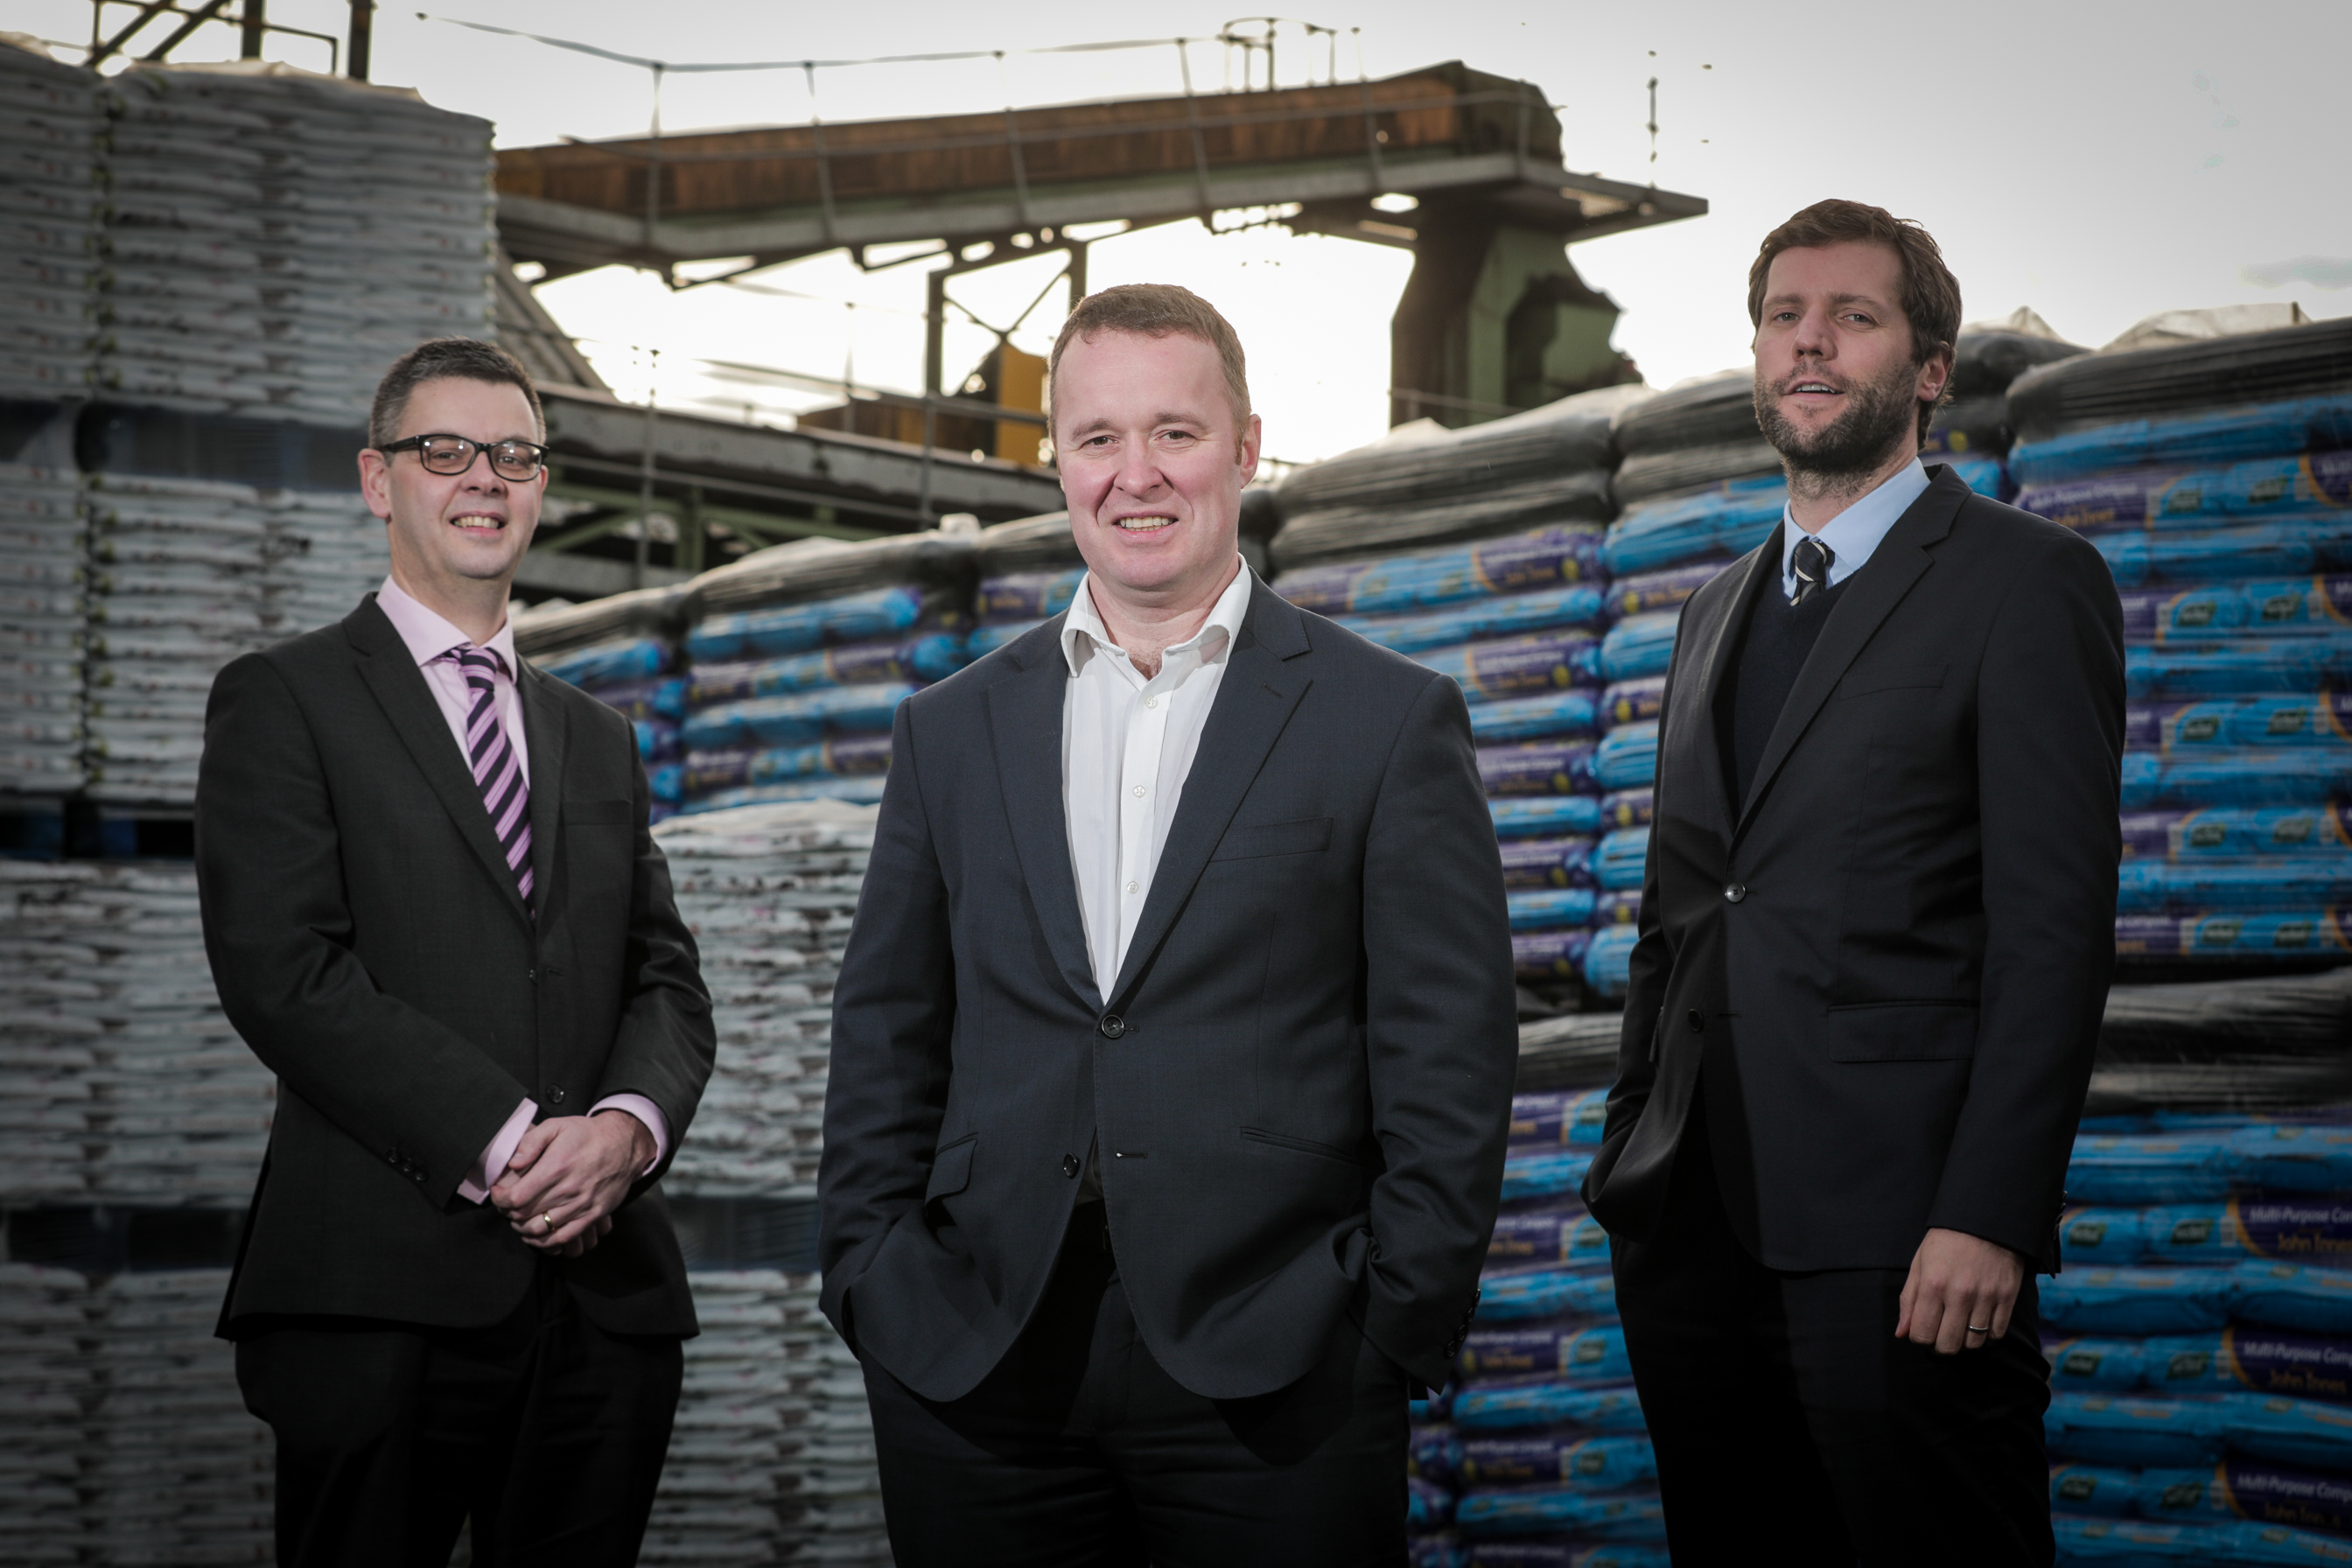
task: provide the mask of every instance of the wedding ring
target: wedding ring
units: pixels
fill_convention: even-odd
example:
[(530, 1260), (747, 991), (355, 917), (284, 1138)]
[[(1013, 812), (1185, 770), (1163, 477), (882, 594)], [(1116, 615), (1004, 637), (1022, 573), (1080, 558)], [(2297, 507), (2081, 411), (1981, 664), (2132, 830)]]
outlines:
[(1968, 1325), (1968, 1331), (1973, 1333), (1990, 1333), (1990, 1326)]
[(553, 1219), (551, 1213), (542, 1213), (540, 1218), (548, 1232), (551, 1233), (556, 1227), (556, 1223)]

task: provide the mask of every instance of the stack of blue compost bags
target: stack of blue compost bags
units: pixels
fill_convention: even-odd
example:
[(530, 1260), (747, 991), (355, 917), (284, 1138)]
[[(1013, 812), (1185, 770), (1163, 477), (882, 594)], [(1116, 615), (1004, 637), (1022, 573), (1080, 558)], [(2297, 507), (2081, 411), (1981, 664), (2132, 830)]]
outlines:
[[(1660, 698), (1683, 603), (1701, 585), (1773, 534), (1788, 499), (1777, 453), (1758, 434), (1753, 413), (1752, 372), (1732, 371), (1687, 384), (1628, 412), (1618, 425), (1623, 457), (1614, 491), (1625, 510), (1607, 535), (1602, 562), (1610, 584), (1599, 666), (1605, 680), (1598, 763), (1608, 795), (1594, 874), (1601, 892), (1583, 963), (1586, 984), (1602, 995), (1621, 995), (1625, 988), (1647, 846)], [(2005, 497), (2011, 486), (2002, 457), (2010, 442), (2004, 389), (2028, 367), (2082, 352), (2053, 337), (2029, 311), (1995, 328), (1964, 330), (1956, 354), (1952, 402), (1941, 409), (1921, 449), (1924, 461), (1948, 465), (1979, 493)]]
[(2255, 1563), (2352, 1562), (2352, 1115), (2342, 1109), (2263, 1117), (2174, 1111), (2086, 1119), (2067, 1173), (2069, 1207), (2060, 1221), (2064, 1272), (2039, 1283), (2044, 1349), (2053, 1365), (2053, 1400), (2045, 1420), (2061, 1563)]
[(1065, 511), (993, 525), (982, 531), (977, 542), (975, 624), (967, 644), (968, 656), (974, 660), (1013, 641), (1044, 620), (1066, 610), (1086, 571)]
[(1410, 1481), (1417, 1566), (1454, 1568), (1615, 1563), (1621, 1568), (1664, 1568), (1667, 1559), (1653, 1458), (1616, 1314), (1606, 1235), (1583, 1208), (1577, 1191), (1601, 1142), (1606, 1090), (1522, 1095), (1514, 1099), (1502, 1196), (1476, 1315), (1447, 1390), (1415, 1408)]
[(691, 665), (685, 693), (681, 796), (687, 812), (814, 798), (878, 802), (890, 755), (890, 732), (897, 705), (921, 687), (951, 675), (967, 662), (975, 548), (971, 538), (934, 531), (847, 543), (819, 538), (758, 552), (695, 579), (688, 588), (694, 621), (685, 641)]
[(2123, 791), (2125, 855), (2116, 932), (2120, 955), (2163, 960), (2344, 954), (2352, 950), (2352, 839), (2345, 815), (2352, 797), (2352, 319), (2078, 358), (2029, 374), (2011, 390), (2011, 417), (2021, 439), (2010, 456), (2021, 506), (2084, 532), (2114, 569), (2124, 602), (2129, 695)]
[(656, 588), (614, 595), (584, 604), (527, 611), (515, 618), (517, 649), (541, 670), (571, 683), (625, 715), (633, 721), (652, 797), (650, 819), (656, 823), (675, 813), (681, 795), (683, 744), (681, 728), (686, 710), (687, 677), (683, 674), (677, 629), (687, 595), (676, 588)]
[[(1578, 990), (1594, 916), (1605, 892), (1597, 852), (1609, 780), (1645, 772), (1606, 749), (1601, 635), (1609, 600), (1601, 563), (1612, 429), (1617, 415), (1646, 395), (1639, 388), (1610, 388), (1459, 432), (1406, 426), (1381, 444), (1292, 474), (1278, 492), (1286, 520), (1272, 542), (1276, 593), (1456, 680), (1469, 701), (1478, 760), (1501, 846), (1519, 975), (1532, 985)], [(1386, 486), (1401, 499), (1383, 511), (1374, 499)]]

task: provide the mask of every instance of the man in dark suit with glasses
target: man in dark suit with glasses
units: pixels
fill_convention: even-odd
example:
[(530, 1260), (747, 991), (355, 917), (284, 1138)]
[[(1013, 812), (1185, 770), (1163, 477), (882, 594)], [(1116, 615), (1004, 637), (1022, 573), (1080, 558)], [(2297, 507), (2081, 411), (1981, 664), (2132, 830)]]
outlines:
[(235, 661), (212, 690), (197, 804), (197, 862), (209, 955), (225, 1011), (281, 1084), (276, 1121), (222, 1318), (247, 1405), (278, 1436), (278, 1559), (288, 1564), (443, 1564), (469, 1517), (476, 1562), (634, 1563), (681, 1386), (680, 1339), (697, 1329), (679, 1251), (656, 1183), (686, 1131), (711, 1068), (715, 1037), (692, 939), (677, 916), (664, 858), (647, 835), (648, 789), (627, 720), (518, 658), (505, 607), (544, 491), (543, 424), (529, 374), (494, 345), (447, 338), (412, 350), (383, 380), (360, 466), (363, 493), (390, 532), (391, 575), (344, 620)]

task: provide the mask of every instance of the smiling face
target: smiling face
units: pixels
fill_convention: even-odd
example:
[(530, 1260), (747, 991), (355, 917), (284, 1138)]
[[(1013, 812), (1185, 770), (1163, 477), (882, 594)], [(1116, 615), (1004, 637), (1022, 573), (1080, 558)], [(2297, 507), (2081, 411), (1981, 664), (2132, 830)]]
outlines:
[(1755, 407), (1760, 428), (1794, 470), (1832, 478), (1866, 475), (1916, 450), (1918, 405), (1939, 397), (1952, 365), (1948, 350), (1914, 363), (1912, 331), (1902, 304), (1904, 283), (1901, 260), (1890, 246), (1849, 242), (1781, 251), (1770, 262), (1755, 342)]
[(1255, 473), (1259, 450), (1259, 421), (1234, 409), (1216, 349), (1204, 341), (1177, 332), (1157, 337), (1107, 330), (1069, 342), (1057, 365), (1052, 393), (1055, 441), (1074, 538), (1100, 591), (1139, 608), (1162, 609), (1211, 602), (1232, 578), (1236, 556), (1241, 491)]
[[(493, 590), (499, 601), (536, 530), (547, 471), (520, 484), (499, 477), (484, 451), (462, 475), (441, 475), (426, 471), (414, 449), (387, 456), (372, 448), (360, 454), (363, 493), (373, 512), (387, 521), (393, 574), (404, 589), (436, 609), (476, 600)], [(514, 385), (445, 376), (419, 383), (410, 394), (394, 440), (426, 434), (454, 434), (481, 443), (541, 439), (524, 393)]]

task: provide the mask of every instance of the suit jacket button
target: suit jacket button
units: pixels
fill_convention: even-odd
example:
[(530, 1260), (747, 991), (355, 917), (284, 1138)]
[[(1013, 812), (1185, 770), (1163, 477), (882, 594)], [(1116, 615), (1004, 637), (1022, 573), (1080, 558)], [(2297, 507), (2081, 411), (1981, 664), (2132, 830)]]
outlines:
[(561, 1086), (551, 1086), (549, 1092), (550, 1100), (551, 1104), (559, 1105), (562, 1104), (566, 1098), (566, 1092)]
[(1744, 884), (1733, 883), (1726, 886), (1722, 894), (1727, 901), (1735, 904), (1741, 902), (1748, 895), (1748, 889)]
[(1104, 1037), (1116, 1040), (1123, 1037), (1129, 1026), (1124, 1019), (1116, 1015), (1107, 1015), (1098, 1022), (1098, 1031)]
[(1074, 1154), (1066, 1154), (1061, 1165), (1062, 1173), (1066, 1177), (1074, 1178), (1078, 1175), (1082, 1167), (1079, 1159)]
[(1699, 1033), (1704, 1031), (1704, 1015), (1700, 1010), (1694, 1008), (1689, 1010), (1686, 1016), (1688, 1026), (1693, 1033)]

